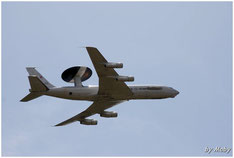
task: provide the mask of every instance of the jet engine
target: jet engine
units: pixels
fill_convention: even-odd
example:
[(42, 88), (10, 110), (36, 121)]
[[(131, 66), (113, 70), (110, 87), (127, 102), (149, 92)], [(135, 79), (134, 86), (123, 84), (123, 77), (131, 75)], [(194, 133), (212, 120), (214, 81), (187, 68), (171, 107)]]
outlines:
[(103, 65), (107, 68), (123, 68), (123, 63), (119, 63), (118, 61), (118, 63), (108, 62)]
[(85, 119), (81, 121), (80, 120), (80, 124), (89, 125), (97, 125), (97, 120), (91, 119)]
[(99, 116), (108, 118), (113, 117), (117, 117), (118, 115), (118, 113), (112, 111), (108, 112), (110, 111), (104, 111), (104, 112), (99, 114), (101, 115)]
[(63, 72), (61, 76), (63, 80), (70, 83), (74, 83), (76, 87), (77, 86), (82, 86), (81, 82), (82, 82), (90, 78), (92, 74), (92, 70), (90, 68), (82, 66), (74, 66), (76, 67), (72, 67), (67, 69)]
[(115, 77), (116, 79), (116, 81), (125, 81), (128, 82), (126, 81), (130, 82), (134, 81), (134, 77), (132, 76), (119, 76)]

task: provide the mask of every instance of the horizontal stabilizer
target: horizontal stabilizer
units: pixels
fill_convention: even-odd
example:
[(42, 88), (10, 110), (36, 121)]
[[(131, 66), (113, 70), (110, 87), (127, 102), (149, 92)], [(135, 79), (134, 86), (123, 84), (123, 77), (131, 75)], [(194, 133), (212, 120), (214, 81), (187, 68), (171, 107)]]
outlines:
[(37, 93), (31, 92), (33, 93), (30, 93), (21, 100), (21, 102), (26, 102), (34, 99), (41, 96), (43, 94)]

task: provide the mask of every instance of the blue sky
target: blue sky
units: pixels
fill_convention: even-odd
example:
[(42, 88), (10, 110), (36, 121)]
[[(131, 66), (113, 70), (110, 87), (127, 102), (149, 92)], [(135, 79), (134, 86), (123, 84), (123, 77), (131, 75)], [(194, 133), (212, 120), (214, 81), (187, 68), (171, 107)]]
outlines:
[[(232, 148), (232, 2), (142, 2), (104, 2), (100, 3), (96, 2), (3, 2), (2, 7), (2, 156), (9, 156), (231, 156), (232, 152), (228, 154), (224, 153), (205, 153), (205, 148), (225, 147)], [(72, 101), (44, 96), (26, 103), (18, 101), (28, 94), (29, 84), (25, 67), (34, 66), (52, 83), (57, 86), (65, 86), (72, 85), (61, 80), (61, 73), (70, 66), (81, 65), (90, 67), (94, 72), (92, 77), (83, 84), (90, 85), (98, 84), (98, 79), (91, 62), (86, 51), (82, 46), (92, 46), (97, 47), (107, 60), (115, 62), (124, 62), (124, 68), (116, 71), (123, 75), (132, 75), (136, 78), (134, 84), (152, 84), (170, 86), (181, 92), (175, 99), (129, 101), (114, 107), (110, 110), (118, 111), (119, 117), (114, 119), (101, 118), (97, 115), (91, 117), (98, 120), (98, 126), (86, 126), (75, 123), (62, 127), (52, 127), (52, 126), (77, 114), (88, 107), (92, 103), (85, 101)]]

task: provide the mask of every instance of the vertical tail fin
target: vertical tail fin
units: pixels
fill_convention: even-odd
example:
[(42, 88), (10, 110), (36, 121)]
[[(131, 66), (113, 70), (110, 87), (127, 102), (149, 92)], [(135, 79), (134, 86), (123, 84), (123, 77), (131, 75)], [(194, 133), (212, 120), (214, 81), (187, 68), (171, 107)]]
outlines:
[(34, 99), (38, 97), (39, 97), (44, 94), (44, 92), (48, 91), (49, 89), (37, 76), (33, 75), (34, 76), (28, 76), (31, 87), (30, 92), (30, 93), (20, 101), (25, 102), (26, 102)]
[(34, 92), (45, 92), (50, 89), (49, 88), (49, 87), (44, 84), (37, 76), (28, 76), (29, 81), (31, 86), (31, 90), (29, 91)]
[(51, 88), (56, 87), (53, 85), (42, 76), (34, 67), (28, 67), (26, 68), (30, 76), (37, 76), (40, 81), (50, 89)]
[(54, 86), (45, 79), (35, 68), (27, 67), (29, 68), (26, 68), (29, 74), (28, 78), (30, 83), (31, 89), (30, 88), (30, 93), (21, 100), (22, 102), (26, 102), (34, 99), (41, 96), (41, 95), (45, 94), (45, 92), (54, 87)]

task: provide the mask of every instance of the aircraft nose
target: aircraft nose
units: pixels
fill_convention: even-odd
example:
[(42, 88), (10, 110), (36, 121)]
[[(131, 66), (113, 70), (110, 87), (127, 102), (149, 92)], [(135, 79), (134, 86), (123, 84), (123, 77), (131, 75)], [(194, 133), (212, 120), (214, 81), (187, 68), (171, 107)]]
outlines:
[(173, 97), (177, 96), (179, 93), (180, 92), (174, 89), (173, 93)]

